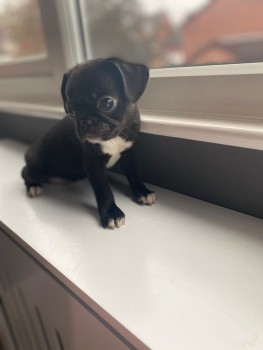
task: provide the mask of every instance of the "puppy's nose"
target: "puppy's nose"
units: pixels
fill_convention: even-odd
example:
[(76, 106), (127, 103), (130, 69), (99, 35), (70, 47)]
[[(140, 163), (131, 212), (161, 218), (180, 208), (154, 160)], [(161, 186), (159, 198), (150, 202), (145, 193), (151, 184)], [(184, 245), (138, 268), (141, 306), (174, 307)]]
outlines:
[(89, 125), (90, 126), (91, 125), (91, 121), (88, 121), (88, 122), (85, 120), (80, 120), (79, 125), (81, 128), (84, 128)]
[(102, 123), (101, 126), (101, 131), (109, 131), (110, 129), (109, 125), (106, 123)]
[(94, 128), (95, 124), (94, 121), (90, 120), (82, 120), (80, 123), (80, 128), (84, 131), (82, 132), (89, 131), (93, 128)]

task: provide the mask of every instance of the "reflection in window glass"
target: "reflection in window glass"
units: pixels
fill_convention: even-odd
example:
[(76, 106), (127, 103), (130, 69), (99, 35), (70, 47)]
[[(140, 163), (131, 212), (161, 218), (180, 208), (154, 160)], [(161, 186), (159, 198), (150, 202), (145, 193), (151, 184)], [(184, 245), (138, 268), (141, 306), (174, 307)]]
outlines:
[(43, 55), (46, 51), (45, 43), (37, 0), (0, 0), (0, 63), (5, 62), (12, 61), (19, 58), (23, 58), (30, 56)]
[(91, 55), (95, 57), (117, 56), (132, 61), (138, 61), (146, 63), (151, 67), (165, 67), (214, 64), (257, 62), (263, 61), (263, 0), (131, 0), (83, 0), (83, 14), (85, 30), (89, 38)]

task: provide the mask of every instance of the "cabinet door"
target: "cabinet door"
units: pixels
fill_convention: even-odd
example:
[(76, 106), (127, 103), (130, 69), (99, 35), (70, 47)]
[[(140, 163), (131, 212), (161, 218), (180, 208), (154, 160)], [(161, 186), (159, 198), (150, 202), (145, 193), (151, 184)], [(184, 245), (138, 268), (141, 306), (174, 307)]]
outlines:
[(9, 319), (10, 324), (14, 335), (17, 348), (21, 350), (27, 349), (28, 350), (102, 350), (108, 350), (112, 349), (117, 350), (134, 349), (134, 347), (127, 342), (110, 326), (99, 317), (96, 313), (80, 300), (79, 300), (48, 272), (29, 255), (25, 252), (4, 233), (0, 229), (0, 247), (1, 287), (0, 291), (3, 304)]
[(11, 335), (10, 329), (7, 318), (6, 317), (5, 312), (2, 306), (2, 304), (0, 301), (0, 349), (10, 350), (15, 350), (15, 346), (13, 340), (12, 333)]

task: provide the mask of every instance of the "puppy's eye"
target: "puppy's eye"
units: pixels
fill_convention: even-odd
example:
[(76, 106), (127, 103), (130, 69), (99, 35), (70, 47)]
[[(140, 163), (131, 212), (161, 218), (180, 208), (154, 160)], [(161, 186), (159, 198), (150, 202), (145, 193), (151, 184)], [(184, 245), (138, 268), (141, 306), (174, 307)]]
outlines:
[(116, 105), (116, 100), (109, 96), (104, 96), (100, 98), (97, 103), (97, 108), (103, 111), (109, 111), (113, 110)]

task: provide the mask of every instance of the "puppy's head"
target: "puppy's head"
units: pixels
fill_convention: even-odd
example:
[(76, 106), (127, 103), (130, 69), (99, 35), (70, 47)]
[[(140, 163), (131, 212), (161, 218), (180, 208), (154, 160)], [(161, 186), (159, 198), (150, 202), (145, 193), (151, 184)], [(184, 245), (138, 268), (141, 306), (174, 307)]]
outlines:
[(90, 141), (97, 139), (104, 140), (108, 140), (116, 136), (123, 128), (123, 123), (125, 123), (125, 116), (128, 106), (135, 104), (144, 91), (148, 81), (149, 75), (148, 69), (145, 65), (128, 63), (118, 59), (113, 58), (111, 59), (94, 59), (77, 65), (64, 75), (61, 88), (61, 92), (64, 103), (65, 112), (73, 118), (77, 134), (81, 142)]

